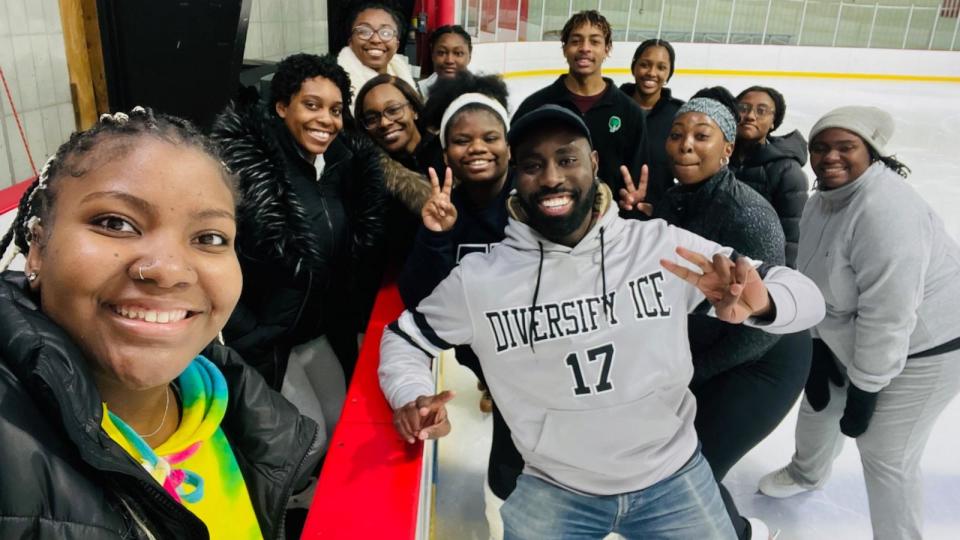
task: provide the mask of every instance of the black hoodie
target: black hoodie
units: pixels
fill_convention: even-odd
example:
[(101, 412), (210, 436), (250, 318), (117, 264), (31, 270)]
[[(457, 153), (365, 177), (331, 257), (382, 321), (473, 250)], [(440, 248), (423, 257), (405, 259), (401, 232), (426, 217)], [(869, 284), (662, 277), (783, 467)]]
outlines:
[(753, 188), (769, 201), (776, 211), (782, 225), (786, 241), (786, 264), (792, 268), (796, 268), (796, 258), (799, 235), (799, 224), (801, 215), (808, 196), (808, 180), (802, 169), (807, 160), (808, 154), (806, 141), (798, 131), (794, 131), (782, 137), (768, 136), (766, 144), (756, 147), (741, 160), (737, 158), (732, 159), (729, 166), (739, 180)]

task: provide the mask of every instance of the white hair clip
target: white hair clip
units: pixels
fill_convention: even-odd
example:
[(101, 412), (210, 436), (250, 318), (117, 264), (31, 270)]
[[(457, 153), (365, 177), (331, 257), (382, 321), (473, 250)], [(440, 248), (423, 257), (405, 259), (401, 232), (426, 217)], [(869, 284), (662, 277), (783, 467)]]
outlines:
[(125, 113), (121, 112), (118, 112), (113, 114), (105, 113), (100, 116), (100, 121), (105, 122), (103, 121), (119, 124), (124, 124), (129, 120), (129, 116)]

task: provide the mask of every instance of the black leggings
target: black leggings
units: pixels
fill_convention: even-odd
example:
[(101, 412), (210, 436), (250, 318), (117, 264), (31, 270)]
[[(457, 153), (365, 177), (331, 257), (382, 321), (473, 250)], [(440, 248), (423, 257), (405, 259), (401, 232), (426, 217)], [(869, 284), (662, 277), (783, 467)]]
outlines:
[(811, 361), (811, 339), (807, 331), (783, 336), (771, 349), (758, 360), (743, 364), (721, 373), (699, 386), (694, 392), (697, 402), (695, 425), (702, 447), (702, 452), (714, 472), (725, 504), (739, 539), (748, 538), (749, 529), (746, 520), (740, 516), (731, 496), (721, 482), (729, 470), (748, 452), (771, 433), (787, 414), (797, 399), (805, 384)]

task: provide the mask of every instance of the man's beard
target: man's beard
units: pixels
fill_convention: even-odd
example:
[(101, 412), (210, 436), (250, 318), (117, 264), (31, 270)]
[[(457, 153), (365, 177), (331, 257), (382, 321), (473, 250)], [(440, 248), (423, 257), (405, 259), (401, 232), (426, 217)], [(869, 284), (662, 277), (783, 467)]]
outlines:
[[(547, 239), (557, 243), (571, 234), (579, 228), (592, 212), (598, 188), (598, 182), (594, 181), (585, 197), (580, 190), (548, 189), (542, 189), (530, 196), (529, 201), (520, 196), (519, 200), (527, 214), (530, 226), (536, 230)], [(548, 216), (542, 213), (537, 202), (541, 197), (558, 193), (569, 193), (574, 200), (574, 207), (571, 213), (565, 216), (558, 217)]]

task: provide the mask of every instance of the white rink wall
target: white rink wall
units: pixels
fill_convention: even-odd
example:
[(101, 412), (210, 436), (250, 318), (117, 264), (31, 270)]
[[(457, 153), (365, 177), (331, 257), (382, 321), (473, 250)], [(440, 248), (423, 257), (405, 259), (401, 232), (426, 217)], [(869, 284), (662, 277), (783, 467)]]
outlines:
[[(677, 98), (686, 99), (704, 86), (724, 85), (735, 94), (747, 87), (756, 84), (775, 87), (785, 95), (787, 110), (783, 124), (774, 134), (785, 134), (797, 128), (805, 137), (818, 117), (836, 107), (853, 104), (873, 105), (888, 110), (896, 121), (896, 131), (888, 147), (914, 171), (908, 180), (937, 211), (954, 237), (960, 237), (960, 163), (955, 156), (960, 144), (960, 52), (932, 51), (690, 43), (676, 43), (676, 73), (668, 84)], [(503, 73), (511, 92), (511, 111), (529, 94), (550, 83), (567, 69), (559, 41), (547, 42), (485, 43), (476, 45), (470, 67), (474, 72)], [(617, 42), (604, 65), (604, 73), (619, 83), (632, 81), (629, 67), (637, 42)], [(808, 178), (814, 178), (807, 165)]]

